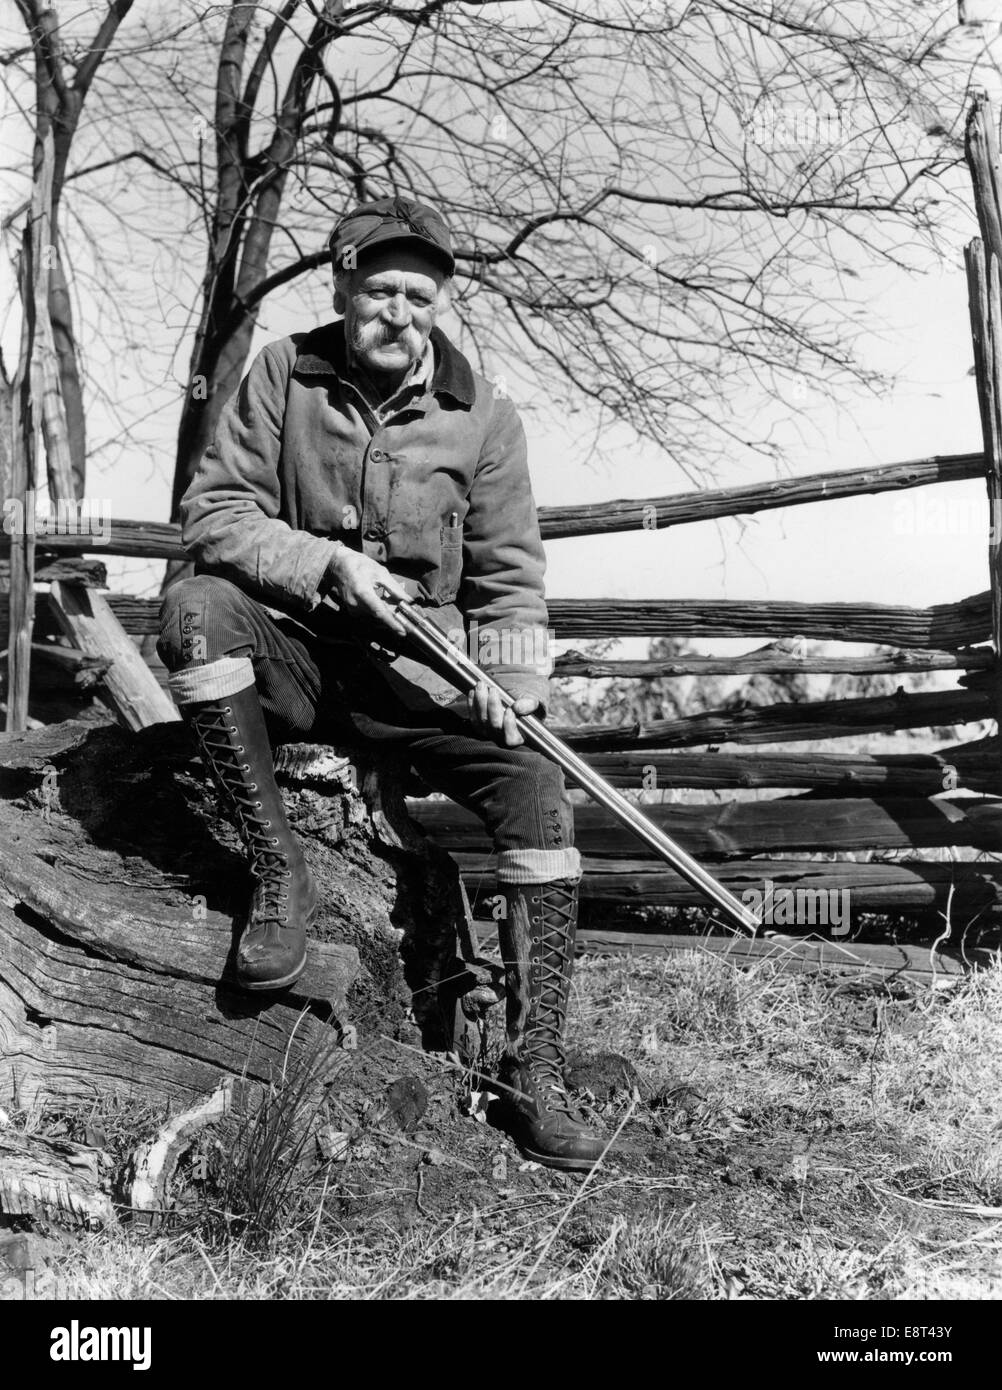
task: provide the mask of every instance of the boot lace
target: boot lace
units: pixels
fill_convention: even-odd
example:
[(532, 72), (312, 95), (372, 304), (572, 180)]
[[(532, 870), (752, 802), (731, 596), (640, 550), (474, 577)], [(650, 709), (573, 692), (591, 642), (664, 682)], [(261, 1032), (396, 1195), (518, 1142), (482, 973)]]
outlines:
[(524, 1046), (537, 1079), (548, 1091), (548, 1105), (574, 1114), (565, 1086), (563, 1076), (566, 1061), (563, 1040), (568, 1002), (566, 963), (571, 950), (575, 916), (575, 897), (558, 883), (541, 884), (530, 901), (540, 909), (530, 914), (533, 931), (534, 962), (538, 971), (538, 992), (524, 1036)]
[(258, 785), (245, 777), (251, 770), (250, 764), (239, 761), (245, 750), (244, 745), (232, 742), (240, 730), (227, 720), (232, 713), (230, 706), (204, 708), (193, 717), (201, 748), (222, 791), (234, 809), (240, 831), (250, 856), (249, 871), (258, 882), (254, 897), (254, 915), (263, 920), (273, 920), (283, 924), (289, 919), (282, 909), (289, 899), (288, 887), (293, 876), (286, 856), (275, 848), (281, 842), (268, 834), (272, 823), (260, 814), (262, 803), (254, 799)]

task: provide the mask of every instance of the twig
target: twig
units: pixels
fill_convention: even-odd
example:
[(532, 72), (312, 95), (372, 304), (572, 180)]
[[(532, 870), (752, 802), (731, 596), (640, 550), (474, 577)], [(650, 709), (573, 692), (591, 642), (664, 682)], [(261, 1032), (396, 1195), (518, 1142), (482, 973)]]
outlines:
[(480, 1171), (477, 1167), (439, 1149), (432, 1149), (426, 1144), (419, 1144), (404, 1137), (375, 1127), (367, 1126), (365, 1132), (376, 1135), (380, 1137), (415, 1149), (423, 1153), (434, 1152), (450, 1163), (457, 1165), (471, 1172), (476, 1173)]
[(956, 885), (951, 881), (949, 888), (945, 910), (942, 914), (944, 922), (944, 930), (935, 940), (930, 947), (929, 953), (931, 974), (930, 989), (935, 989), (937, 972), (936, 953), (940, 944), (949, 939), (952, 933), (951, 910)]
[(917, 1199), (898, 1192), (880, 1183), (870, 1183), (871, 1190), (883, 1196), (924, 1208), (970, 1216), (978, 1219), (1002, 1221), (1002, 1208), (952, 1202), (939, 1199)]
[(430, 1216), (430, 1212), (422, 1205), (423, 1169), (423, 1160), (419, 1160), (416, 1171), (417, 1178), (415, 1199), (417, 1211), (424, 1216)]

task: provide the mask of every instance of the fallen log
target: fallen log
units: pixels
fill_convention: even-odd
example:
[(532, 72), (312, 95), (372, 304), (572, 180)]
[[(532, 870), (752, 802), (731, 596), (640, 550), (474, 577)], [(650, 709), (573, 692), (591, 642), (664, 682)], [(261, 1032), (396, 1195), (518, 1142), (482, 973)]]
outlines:
[(243, 851), (205, 786), (186, 727), (163, 724), (134, 735), (116, 727), (86, 728), (70, 723), (0, 740), (0, 1102), (25, 1108), (41, 1099), (63, 1101), (108, 1089), (187, 1102), (212, 1091), (226, 1075), (264, 1081), (273, 1076), (305, 1011), (304, 1044), (318, 1028), (347, 1043), (368, 1031), (440, 1047), (451, 1047), (457, 924), (462, 915), (461, 890), (454, 864), (410, 823), (394, 770), (356, 757), (333, 760), (330, 750), (285, 750), (279, 761), (289, 811), (322, 898), (305, 975), (280, 995), (249, 995), (234, 986), (232, 956), (247, 884)]
[(118, 1221), (113, 1202), (111, 1160), (102, 1151), (87, 1145), (17, 1131), (11, 1127), (0, 1128), (0, 1217), (76, 1229), (96, 1230), (117, 1226)]

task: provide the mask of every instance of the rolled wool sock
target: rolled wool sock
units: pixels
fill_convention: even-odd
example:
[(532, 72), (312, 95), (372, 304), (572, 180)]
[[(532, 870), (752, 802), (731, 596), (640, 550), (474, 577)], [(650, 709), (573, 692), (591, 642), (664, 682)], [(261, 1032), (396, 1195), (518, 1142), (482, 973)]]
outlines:
[(498, 855), (496, 878), (499, 884), (541, 884), (560, 879), (569, 879), (576, 882), (582, 877), (580, 852), (574, 847), (565, 847), (558, 849), (526, 849), (501, 851)]
[(200, 666), (191, 666), (171, 674), (168, 679), (168, 687), (175, 703), (180, 707), (187, 704), (208, 702), (234, 694), (255, 684), (253, 665), (248, 657), (226, 657)]

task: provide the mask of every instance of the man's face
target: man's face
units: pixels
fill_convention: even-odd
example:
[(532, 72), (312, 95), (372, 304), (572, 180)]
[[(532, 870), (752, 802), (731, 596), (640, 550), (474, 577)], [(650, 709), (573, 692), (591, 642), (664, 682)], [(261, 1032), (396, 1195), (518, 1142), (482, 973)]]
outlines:
[(384, 250), (367, 255), (335, 294), (335, 310), (344, 314), (347, 340), (353, 355), (369, 371), (395, 375), (406, 373), (421, 356), (438, 314), (447, 301), (444, 288), (447, 277), (432, 261), (410, 247), (391, 245)]

